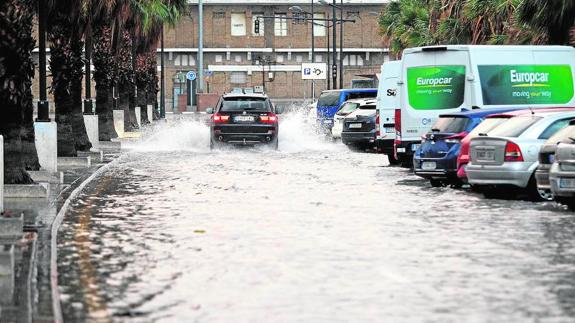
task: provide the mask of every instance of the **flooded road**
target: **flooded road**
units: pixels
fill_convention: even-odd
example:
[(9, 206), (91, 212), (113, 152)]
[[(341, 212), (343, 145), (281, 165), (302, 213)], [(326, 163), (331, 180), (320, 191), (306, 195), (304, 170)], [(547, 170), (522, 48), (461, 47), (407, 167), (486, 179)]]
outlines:
[(85, 190), (69, 213), (59, 236), (59, 279), (64, 313), (67, 321), (126, 322), (575, 322), (575, 215), (552, 203), (490, 200), (464, 190), (434, 188), (405, 170), (388, 166), (384, 155), (350, 152), (340, 144), (323, 142), (309, 133), (304, 123), (295, 118), (282, 123), (279, 152), (247, 149), (209, 152), (206, 127), (189, 121), (158, 126)]

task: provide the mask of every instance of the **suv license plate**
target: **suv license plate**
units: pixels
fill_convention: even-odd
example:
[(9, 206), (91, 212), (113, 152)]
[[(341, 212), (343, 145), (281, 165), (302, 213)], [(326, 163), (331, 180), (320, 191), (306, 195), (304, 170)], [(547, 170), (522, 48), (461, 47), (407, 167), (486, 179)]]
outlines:
[(422, 169), (425, 170), (435, 170), (436, 168), (436, 162), (423, 162), (422, 165)]
[(255, 118), (252, 116), (236, 116), (234, 119), (235, 121), (240, 122), (251, 122), (255, 121)]
[(575, 188), (575, 178), (560, 178), (560, 188), (566, 188), (571, 189)]
[(349, 126), (350, 129), (357, 129), (362, 128), (362, 124), (360, 123), (351, 123)]
[(477, 159), (480, 160), (492, 161), (495, 160), (495, 152), (491, 150), (486, 150), (482, 151), (477, 151)]

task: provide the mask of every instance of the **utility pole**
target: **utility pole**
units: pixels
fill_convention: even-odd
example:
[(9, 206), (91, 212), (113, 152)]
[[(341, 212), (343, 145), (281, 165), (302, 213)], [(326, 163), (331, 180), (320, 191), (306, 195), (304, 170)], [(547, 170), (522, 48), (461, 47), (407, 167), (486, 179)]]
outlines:
[(198, 22), (199, 26), (198, 31), (199, 31), (198, 40), (199, 43), (198, 46), (198, 93), (203, 93), (204, 88), (203, 81), (204, 83), (204, 78), (203, 49), (203, 0), (198, 0)]
[(332, 43), (333, 49), (332, 56), (333, 54), (332, 71), (332, 79), (333, 89), (337, 88), (337, 59), (336, 55), (337, 53), (336, 44), (337, 40), (336, 36), (337, 32), (337, 21), (336, 4), (336, 0), (333, 0), (332, 13), (332, 19), (333, 29), (332, 34), (333, 32), (332, 38), (333, 36)]
[(339, 88), (342, 89), (343, 87), (343, 80), (344, 76), (343, 63), (344, 55), (343, 50), (344, 34), (343, 36), (344, 24), (343, 18), (344, 13), (343, 6), (343, 0), (340, 0), (340, 50), (339, 71)]
[[(331, 66), (330, 45), (330, 30), (329, 26), (326, 28), (327, 32), (326, 42), (327, 54), (327, 64), (328, 68), (327, 71), (327, 89), (330, 90), (331, 90), (331, 80), (330, 73), (332, 72), (330, 66)], [(329, 19), (329, 15), (327, 15), (327, 19)]]
[[(311, 16), (312, 20), (311, 27), (311, 51), (312, 57), (311, 62), (315, 64), (315, 21), (312, 19), (315, 19), (314, 2), (314, 0), (311, 0)], [(315, 101), (315, 80), (312, 80), (311, 85), (312, 102), (313, 101)]]
[(39, 95), (40, 99), (38, 103), (38, 115), (36, 121), (39, 122), (50, 122), (49, 113), (49, 103), (47, 99), (46, 65), (46, 41), (47, 19), (46, 0), (39, 0), (38, 2), (39, 42)]

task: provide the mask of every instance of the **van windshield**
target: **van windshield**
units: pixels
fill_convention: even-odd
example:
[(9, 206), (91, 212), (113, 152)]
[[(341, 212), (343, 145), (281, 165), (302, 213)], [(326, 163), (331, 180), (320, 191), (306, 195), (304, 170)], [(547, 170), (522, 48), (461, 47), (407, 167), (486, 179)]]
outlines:
[(496, 127), (509, 120), (509, 117), (498, 117), (496, 118), (488, 118), (479, 124), (476, 128), (472, 130), (469, 134), (470, 137), (475, 137), (479, 135), (480, 134), (486, 134), (490, 131)]
[(448, 133), (457, 133), (464, 132), (468, 125), (471, 120), (466, 117), (440, 117), (433, 126), (432, 129), (433, 132)]
[(340, 91), (332, 91), (330, 92), (326, 92), (322, 93), (318, 101), (318, 106), (338, 106), (339, 104)]
[(524, 132), (532, 125), (538, 121), (542, 119), (542, 117), (534, 116), (518, 116), (510, 119), (506, 122), (503, 123), (489, 132), (489, 136), (514, 137), (518, 137)]
[(347, 115), (351, 113), (357, 109), (359, 105), (358, 103), (354, 103), (348, 102), (343, 104), (336, 114), (339, 115)]
[(223, 100), (220, 110), (221, 112), (242, 111), (252, 111), (271, 112), (271, 107), (269, 103), (265, 98), (243, 97), (230, 97)]

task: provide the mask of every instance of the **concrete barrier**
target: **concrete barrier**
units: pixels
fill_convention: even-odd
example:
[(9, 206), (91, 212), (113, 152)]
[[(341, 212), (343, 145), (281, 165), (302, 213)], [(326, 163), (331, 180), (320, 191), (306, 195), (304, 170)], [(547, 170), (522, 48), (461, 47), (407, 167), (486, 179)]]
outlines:
[(92, 163), (102, 163), (104, 160), (104, 154), (102, 150), (91, 150), (86, 152), (78, 151), (77, 153), (79, 158), (80, 157), (90, 157)]
[(4, 156), (3, 152), (4, 150), (3, 138), (0, 134), (0, 213), (1, 215), (4, 211)]
[(153, 105), (147, 105), (147, 114), (148, 120), (150, 123), (153, 122)]
[(49, 185), (47, 184), (41, 183), (39, 184), (22, 185), (6, 184), (4, 186), (4, 198), (47, 198), (49, 195)]
[(63, 183), (64, 176), (63, 172), (49, 173), (51, 172), (43, 171), (28, 171), (29, 174), (34, 181), (34, 182), (39, 183), (61, 184)]
[(68, 169), (87, 168), (91, 166), (91, 157), (58, 157), (58, 168), (63, 169)]
[(121, 149), (121, 142), (115, 141), (100, 141), (99, 145), (100, 149), (104, 150), (105, 151), (120, 151)]
[(23, 234), (24, 220), (23, 213), (18, 216), (10, 217), (0, 217), (0, 239), (21, 238)]
[(87, 133), (89, 140), (93, 147), (94, 148), (98, 148), (99, 140), (99, 135), (98, 116), (96, 115), (84, 115), (84, 121)]
[(13, 300), (14, 290), (15, 286), (14, 249), (13, 245), (0, 245), (0, 304), (11, 304)]
[(35, 136), (35, 144), (37, 151), (39, 162), (42, 169), (52, 173), (57, 173), (57, 124), (54, 122), (34, 122)]
[(124, 118), (125, 118), (123, 110), (113, 110), (113, 112), (114, 126), (117, 133), (120, 138), (123, 137), (125, 131), (124, 124)]
[(141, 107), (137, 106), (135, 108), (135, 113), (137, 121), (138, 127), (140, 127), (142, 126), (141, 119)]

